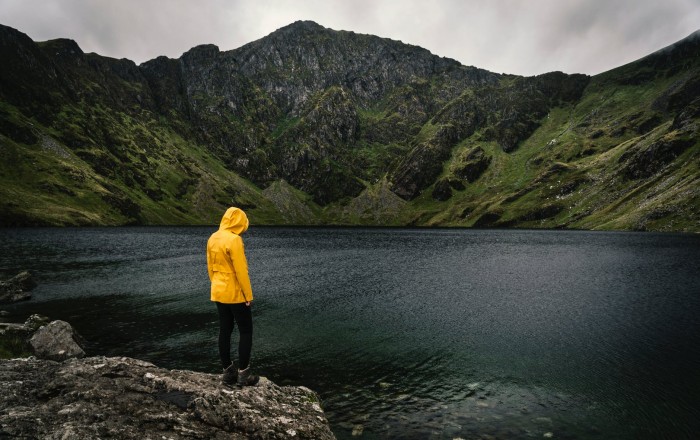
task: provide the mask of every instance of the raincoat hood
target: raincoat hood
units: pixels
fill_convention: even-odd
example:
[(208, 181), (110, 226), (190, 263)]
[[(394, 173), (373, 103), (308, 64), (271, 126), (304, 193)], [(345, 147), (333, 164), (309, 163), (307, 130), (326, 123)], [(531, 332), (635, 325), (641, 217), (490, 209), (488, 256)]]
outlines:
[(248, 229), (249, 221), (244, 211), (235, 207), (229, 207), (221, 219), (219, 230), (229, 230), (235, 234), (240, 235)]

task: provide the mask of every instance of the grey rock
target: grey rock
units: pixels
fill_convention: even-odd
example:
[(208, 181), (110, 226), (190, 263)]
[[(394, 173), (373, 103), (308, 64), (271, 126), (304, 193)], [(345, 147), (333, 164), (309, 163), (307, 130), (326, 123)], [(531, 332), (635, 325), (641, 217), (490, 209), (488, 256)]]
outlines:
[(36, 314), (32, 314), (24, 323), (0, 323), (0, 335), (5, 335), (10, 333), (23, 334), (28, 338), (39, 328), (49, 323), (50, 319), (44, 316)]
[(695, 138), (688, 136), (679, 136), (676, 137), (672, 136), (666, 136), (649, 144), (644, 141), (640, 141), (620, 156), (618, 162), (623, 164), (622, 172), (625, 177), (629, 179), (634, 179), (647, 178), (658, 172), (665, 166), (670, 163), (695, 143)]
[(28, 337), (32, 331), (23, 324), (17, 323), (0, 323), (0, 336), (5, 336), (16, 335)]
[(305, 387), (279, 387), (264, 377), (257, 386), (240, 389), (222, 388), (219, 375), (188, 371), (163, 369), (143, 361), (127, 358), (90, 357), (57, 362), (32, 358), (0, 361), (0, 438), (48, 438), (193, 439), (334, 439), (316, 394)]
[(311, 106), (305, 112), (297, 125), (291, 128), (281, 136), (280, 141), (286, 145), (308, 145), (303, 149), (283, 149), (273, 157), (286, 181), (308, 193), (313, 195), (316, 203), (323, 205), (346, 196), (356, 197), (364, 187), (354, 176), (339, 169), (332, 163), (340, 158), (359, 137), (359, 119), (349, 91), (338, 86), (328, 90), (312, 102)]
[(5, 357), (21, 357), (30, 355), (32, 351), (28, 341), (35, 329), (31, 327), (25, 322), (24, 324), (20, 323), (0, 323), (0, 344), (3, 348)]
[(5, 336), (14, 335), (23, 336), (28, 339), (36, 330), (50, 322), (49, 318), (37, 314), (33, 314), (23, 324), (17, 323), (0, 323), (0, 336)]
[(462, 166), (455, 170), (455, 174), (459, 177), (465, 179), (471, 183), (475, 182), (486, 170), (490, 164), (492, 159), (491, 157), (487, 155), (481, 147), (476, 147), (463, 156), (461, 159)]
[(9, 280), (4, 281), (0, 281), (0, 303), (10, 303), (30, 299), (31, 295), (29, 291), (36, 287), (36, 283), (33, 279), (31, 273), (27, 271), (23, 271)]
[(452, 124), (441, 125), (431, 139), (418, 145), (403, 158), (393, 172), (389, 175), (390, 187), (393, 192), (405, 200), (412, 200), (421, 194), (422, 190), (429, 186), (442, 171), (442, 164), (451, 154), (452, 148), (458, 140), (458, 129)]
[(435, 185), (433, 191), (431, 195), (433, 199), (440, 201), (445, 201), (452, 197), (452, 188), (449, 182), (449, 179), (445, 179), (443, 178), (438, 181)]
[(29, 342), (38, 358), (58, 361), (62, 361), (71, 358), (80, 358), (86, 356), (82, 347), (84, 343), (82, 339), (73, 328), (70, 324), (64, 321), (56, 320), (38, 329), (31, 338)]
[(24, 326), (33, 332), (46, 325), (51, 322), (50, 318), (42, 315), (37, 314), (33, 314), (25, 321)]

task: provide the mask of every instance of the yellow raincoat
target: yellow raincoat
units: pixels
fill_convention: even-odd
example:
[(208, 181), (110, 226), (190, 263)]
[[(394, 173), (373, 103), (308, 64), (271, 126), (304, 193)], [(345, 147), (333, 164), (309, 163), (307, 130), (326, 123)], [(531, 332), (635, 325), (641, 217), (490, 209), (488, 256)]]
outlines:
[(221, 221), (219, 230), (211, 235), (207, 244), (207, 260), (208, 272), (211, 283), (211, 301), (231, 304), (248, 302), (253, 300), (253, 296), (248, 271), (247, 262), (244, 251), (243, 239), (239, 236), (248, 229), (249, 222), (245, 212), (238, 208), (230, 207), (225, 213)]

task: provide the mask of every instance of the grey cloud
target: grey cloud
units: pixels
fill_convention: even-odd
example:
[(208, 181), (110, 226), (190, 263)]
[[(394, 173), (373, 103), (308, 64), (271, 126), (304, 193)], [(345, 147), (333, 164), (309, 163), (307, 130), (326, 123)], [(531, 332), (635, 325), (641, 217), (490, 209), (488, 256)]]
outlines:
[[(605, 2), (594, 2), (580, 1), (567, 3), (568, 8), (553, 8), (551, 15), (551, 31), (541, 45), (541, 50), (553, 52), (558, 60), (566, 61), (572, 72), (598, 73), (638, 59), (666, 45), (683, 38), (693, 31), (693, 26), (700, 22), (700, 13), (696, 0), (668, 0), (664, 2), (628, 0)], [(694, 22), (688, 21), (692, 17), (696, 18)]]
[(700, 21), (699, 0), (606, 0), (434, 0), (430, 2), (414, 0), (204, 0), (200, 1), (180, 0), (43, 0), (40, 13), (35, 13), (36, 3), (24, 0), (0, 0), (0, 21), (27, 33), (36, 40), (64, 37), (75, 39), (85, 51), (142, 62), (160, 55), (177, 57), (195, 45), (206, 43), (216, 44), (223, 50), (233, 49), (260, 38), (298, 19), (313, 20), (326, 27), (377, 35), (424, 47), (435, 54), (456, 59), (462, 63), (500, 72), (530, 75), (556, 70), (568, 72), (597, 73), (626, 63), (674, 42), (696, 30)]

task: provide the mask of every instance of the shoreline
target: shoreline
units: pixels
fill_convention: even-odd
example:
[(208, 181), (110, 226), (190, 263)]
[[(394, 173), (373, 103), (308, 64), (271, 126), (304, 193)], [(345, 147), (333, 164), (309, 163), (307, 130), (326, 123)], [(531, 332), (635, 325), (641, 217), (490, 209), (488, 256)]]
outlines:
[(81, 347), (86, 344), (67, 322), (33, 315), (23, 324), (0, 323), (0, 340), (4, 349), (10, 339), (24, 339), (29, 349), (11, 354), (23, 356), (0, 360), (0, 434), (18, 438), (69, 437), (73, 438), (112, 437), (129, 439), (154, 438), (218, 438), (222, 436), (238, 438), (280, 439), (289, 438), (329, 440), (335, 439), (317, 394), (305, 386), (279, 386), (263, 376), (257, 386), (239, 388), (222, 386), (221, 375), (186, 370), (161, 368), (149, 362), (129, 357), (86, 356)]

